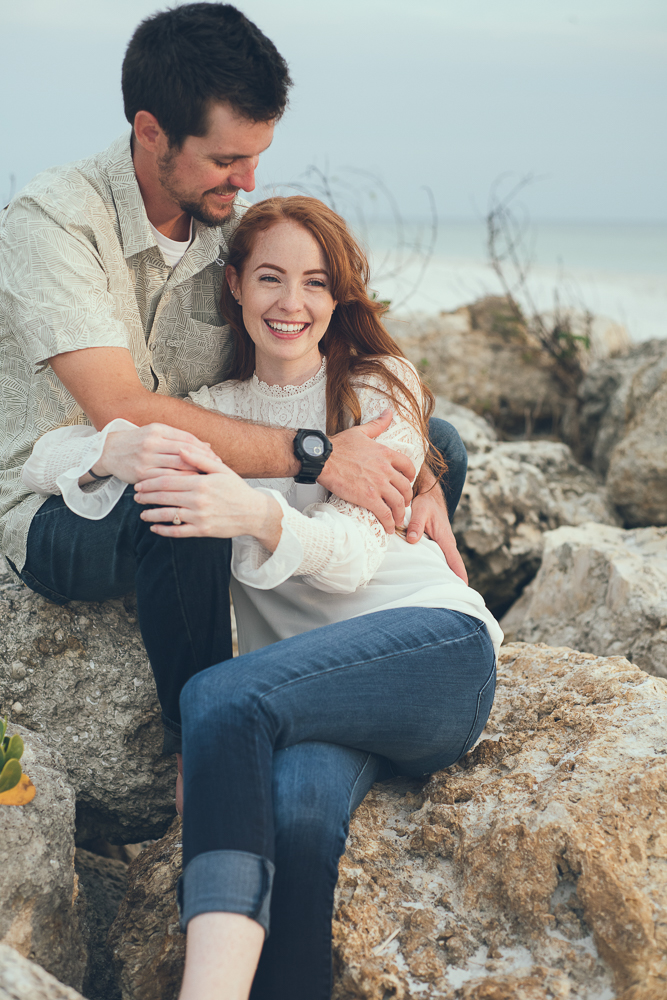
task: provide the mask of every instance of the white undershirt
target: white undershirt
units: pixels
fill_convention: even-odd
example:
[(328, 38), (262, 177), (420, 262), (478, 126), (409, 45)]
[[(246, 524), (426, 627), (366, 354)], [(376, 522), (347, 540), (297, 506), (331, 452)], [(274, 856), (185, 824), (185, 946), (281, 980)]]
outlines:
[(149, 220), (149, 224), (164, 259), (167, 264), (173, 268), (175, 268), (186, 252), (192, 240), (193, 226), (193, 222), (191, 217), (190, 223), (190, 227), (188, 239), (182, 242), (173, 240), (162, 234)]

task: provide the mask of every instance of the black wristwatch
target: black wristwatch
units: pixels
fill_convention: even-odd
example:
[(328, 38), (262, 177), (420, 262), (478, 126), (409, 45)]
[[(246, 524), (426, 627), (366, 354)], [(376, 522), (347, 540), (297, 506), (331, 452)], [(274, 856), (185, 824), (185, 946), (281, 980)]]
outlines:
[(295, 482), (301, 484), (314, 484), (321, 473), (327, 460), (333, 449), (332, 443), (324, 433), (318, 430), (308, 429), (298, 429), (293, 444), (295, 457), (301, 462), (301, 471), (295, 478)]

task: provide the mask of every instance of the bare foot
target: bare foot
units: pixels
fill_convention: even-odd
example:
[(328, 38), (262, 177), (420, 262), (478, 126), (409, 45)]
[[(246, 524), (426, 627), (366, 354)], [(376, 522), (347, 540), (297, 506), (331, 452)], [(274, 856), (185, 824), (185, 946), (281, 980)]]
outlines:
[(183, 759), (181, 754), (176, 754), (178, 771), (175, 794), (175, 803), (177, 812), (182, 818), (183, 814)]

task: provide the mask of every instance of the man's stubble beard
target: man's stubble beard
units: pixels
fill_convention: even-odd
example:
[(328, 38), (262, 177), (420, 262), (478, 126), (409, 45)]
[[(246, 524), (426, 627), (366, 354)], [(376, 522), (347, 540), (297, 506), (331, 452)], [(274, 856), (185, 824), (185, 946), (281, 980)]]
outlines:
[[(157, 162), (158, 172), (158, 179), (165, 191), (173, 201), (177, 203), (183, 212), (187, 213), (194, 219), (211, 228), (219, 226), (228, 220), (234, 212), (234, 203), (221, 207), (218, 213), (214, 215), (206, 208), (204, 200), (207, 191), (196, 201), (188, 200), (187, 196), (174, 185), (172, 179), (175, 169), (175, 161), (178, 151), (170, 148)], [(239, 189), (228, 185), (221, 190), (211, 189), (213, 193), (224, 194), (237, 193)]]

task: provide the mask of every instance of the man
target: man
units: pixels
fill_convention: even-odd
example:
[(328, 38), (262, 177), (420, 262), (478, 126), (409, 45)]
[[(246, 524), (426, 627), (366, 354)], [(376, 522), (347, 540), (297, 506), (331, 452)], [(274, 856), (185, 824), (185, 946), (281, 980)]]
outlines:
[[(184, 403), (187, 392), (224, 379), (231, 343), (218, 306), (227, 243), (243, 205), (237, 192), (254, 190), (254, 171), (285, 108), (290, 81), (287, 66), (271, 42), (232, 5), (199, 2), (157, 14), (140, 24), (127, 49), (122, 78), (125, 112), (133, 130), (96, 157), (42, 173), (23, 190), (0, 216), (0, 376), (2, 386), (0, 476), (0, 547), (28, 587), (55, 601), (109, 599), (136, 588), (140, 623), (162, 706), (166, 754), (180, 750), (179, 692), (190, 675), (232, 655), (228, 609), (229, 543), (210, 539), (166, 540), (148, 531), (129, 486), (111, 515), (99, 522), (80, 519), (56, 495), (46, 500), (23, 487), (20, 471), (39, 435), (62, 424), (91, 423), (99, 429), (120, 416), (138, 425), (131, 451), (120, 451), (110, 438), (103, 467), (94, 462), (87, 481), (113, 474), (131, 484), (148, 477), (158, 468), (190, 469), (178, 453), (185, 442), (214, 451), (239, 474), (253, 478), (297, 476), (306, 458), (295, 447), (295, 432), (244, 424)], [(402, 521), (413, 469), (408, 460), (373, 440), (391, 421), (389, 413), (371, 424), (335, 435), (331, 457), (319, 467), (319, 481), (332, 492), (372, 510), (389, 532)], [(408, 538), (417, 541), (425, 527), (463, 574), (439, 490), (416, 501)]]

